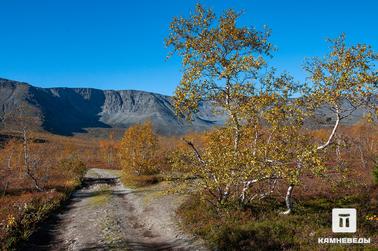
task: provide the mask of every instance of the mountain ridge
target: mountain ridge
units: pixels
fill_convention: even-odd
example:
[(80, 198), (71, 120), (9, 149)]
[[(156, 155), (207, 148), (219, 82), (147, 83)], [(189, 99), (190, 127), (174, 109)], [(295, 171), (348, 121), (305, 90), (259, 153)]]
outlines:
[(223, 124), (225, 120), (225, 116), (213, 115), (208, 109), (208, 104), (202, 103), (200, 107), (200, 115), (196, 115), (191, 123), (176, 116), (172, 103), (172, 97), (165, 95), (151, 92), (135, 90), (102, 90), (94, 88), (79, 88), (57, 87), (48, 88), (36, 87), (27, 83), (0, 78), (0, 102), (1, 108), (0, 115), (10, 112), (23, 102), (27, 104), (35, 118), (39, 120), (40, 128), (52, 133), (64, 135), (72, 135), (85, 132), (89, 128), (126, 128), (134, 124), (149, 120), (153, 123), (155, 130), (159, 133), (165, 135), (174, 135), (186, 133), (192, 131), (203, 131), (215, 125)]
[[(80, 88), (56, 87), (48, 88), (36, 87), (27, 83), (0, 78), (0, 118), (5, 114), (13, 111), (22, 103), (26, 103), (28, 107), (28, 113), (39, 123), (39, 129), (47, 131), (51, 133), (69, 136), (82, 133), (93, 132), (94, 136), (103, 129), (125, 129), (135, 124), (150, 120), (153, 124), (156, 132), (163, 135), (180, 135), (190, 132), (203, 131), (215, 126), (223, 125), (227, 119), (226, 114), (216, 114), (212, 113), (214, 106), (209, 102), (200, 102), (199, 112), (194, 115), (191, 122), (177, 117), (172, 102), (172, 97), (158, 93), (136, 90), (104, 90), (86, 87)], [(331, 125), (335, 119), (325, 105), (318, 109), (316, 116), (306, 121), (306, 127), (317, 128)], [(355, 123), (361, 119), (366, 111), (358, 108), (351, 116), (341, 122), (348, 126)]]

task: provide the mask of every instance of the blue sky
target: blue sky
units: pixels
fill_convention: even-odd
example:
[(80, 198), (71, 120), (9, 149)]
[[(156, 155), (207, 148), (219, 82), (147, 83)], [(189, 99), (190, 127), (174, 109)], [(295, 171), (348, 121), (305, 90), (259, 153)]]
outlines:
[(334, 38), (342, 32), (346, 33), (348, 42), (353, 43), (359, 42), (371, 44), (378, 51), (378, 1), (374, 0), (315, 0), (311, 1), (299, 0), (206, 0), (200, 1), (182, 0), (24, 0), (0, 0), (0, 77), (23, 81), (42, 87), (64, 86), (69, 87), (89, 87), (105, 89), (135, 89), (172, 94), (181, 76), (180, 58), (165, 60), (168, 50), (164, 45), (164, 39), (168, 33), (168, 26), (174, 16), (187, 15), (198, 2), (219, 12), (230, 7), (246, 12), (240, 20), (241, 25), (253, 25), (260, 29), (266, 23), (272, 30), (271, 42), (279, 49), (274, 54), (271, 64), (282, 70), (287, 70), (299, 80), (304, 80), (304, 74), (301, 68), (305, 57), (324, 55), (327, 49), (326, 38)]

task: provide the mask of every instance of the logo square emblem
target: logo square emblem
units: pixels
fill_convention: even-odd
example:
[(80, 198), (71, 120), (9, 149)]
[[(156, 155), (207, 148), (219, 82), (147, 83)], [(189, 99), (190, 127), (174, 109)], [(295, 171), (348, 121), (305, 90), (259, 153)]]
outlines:
[(332, 211), (332, 231), (335, 233), (355, 233), (357, 229), (357, 214), (356, 209), (352, 208), (334, 208)]

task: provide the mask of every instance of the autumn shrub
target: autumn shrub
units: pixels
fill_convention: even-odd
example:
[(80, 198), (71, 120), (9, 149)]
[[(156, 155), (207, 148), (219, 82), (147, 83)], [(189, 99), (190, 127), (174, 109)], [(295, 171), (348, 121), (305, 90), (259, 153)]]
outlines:
[[(40, 222), (44, 220), (67, 200), (72, 192), (80, 185), (83, 176), (86, 170), (86, 166), (80, 157), (83, 141), (42, 134), (36, 134), (32, 137), (28, 138), (28, 148), (27, 155), (29, 158), (30, 164), (26, 166), (24, 161), (25, 151), (19, 138), (8, 141), (0, 151), (0, 174), (3, 179), (0, 181), (2, 193), (0, 199), (0, 250), (14, 250), (20, 247), (30, 236), (35, 230)], [(34, 178), (40, 186), (41, 190), (37, 189), (33, 180)]]
[(150, 178), (146, 177), (156, 175), (160, 172), (159, 167), (159, 144), (158, 136), (154, 133), (152, 123), (150, 122), (146, 122), (144, 123), (135, 125), (127, 129), (120, 143), (118, 154), (121, 167), (122, 167), (123, 179), (126, 183), (133, 185), (156, 182), (154, 177)]
[(70, 176), (75, 178), (76, 179), (81, 180), (84, 175), (86, 171), (86, 167), (84, 163), (75, 155), (73, 155), (60, 161), (59, 166), (62, 169), (60, 170), (65, 170)]

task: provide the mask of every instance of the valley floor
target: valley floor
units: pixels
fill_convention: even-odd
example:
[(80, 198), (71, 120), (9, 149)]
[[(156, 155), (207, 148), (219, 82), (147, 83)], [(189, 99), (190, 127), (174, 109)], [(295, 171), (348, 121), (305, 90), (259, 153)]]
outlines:
[(182, 232), (177, 223), (175, 212), (183, 199), (175, 195), (167, 195), (163, 193), (164, 183), (137, 190), (124, 187), (119, 180), (119, 171), (100, 169), (90, 169), (86, 175), (83, 188), (75, 192), (65, 209), (59, 214), (54, 216), (42, 226), (40, 230), (32, 237), (30, 242), (25, 246), (23, 250), (206, 250), (202, 242)]

